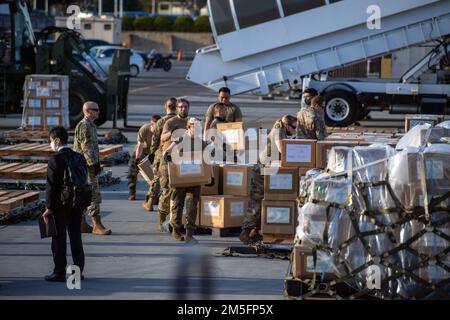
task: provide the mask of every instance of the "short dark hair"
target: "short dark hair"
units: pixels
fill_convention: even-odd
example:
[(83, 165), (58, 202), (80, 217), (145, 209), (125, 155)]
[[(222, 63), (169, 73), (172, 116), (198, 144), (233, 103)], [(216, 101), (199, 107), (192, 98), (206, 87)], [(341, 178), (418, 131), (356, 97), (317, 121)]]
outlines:
[(161, 116), (159, 115), (153, 115), (151, 119), (151, 121), (156, 123), (160, 118), (161, 120)]
[(53, 140), (57, 138), (58, 138), (62, 144), (67, 144), (68, 140), (68, 133), (66, 129), (64, 127), (60, 126), (56, 126), (51, 129), (49, 133), (49, 138), (50, 136)]
[(231, 95), (231, 92), (229, 88), (227, 87), (221, 87), (218, 92), (220, 93), (223, 92), (227, 93)]
[(168, 110), (175, 111), (176, 109), (176, 107), (177, 99), (173, 97), (172, 97), (168, 99), (167, 98), (165, 105), (165, 106), (170, 109)]
[(313, 97), (318, 95), (318, 91), (316, 89), (312, 88), (306, 88), (302, 93), (302, 95), (306, 93), (308, 93), (313, 96)]
[(188, 100), (183, 98), (179, 99), (178, 99), (176, 103), (176, 105), (180, 104), (181, 103), (186, 103), (189, 108), (190, 106), (190, 104)]

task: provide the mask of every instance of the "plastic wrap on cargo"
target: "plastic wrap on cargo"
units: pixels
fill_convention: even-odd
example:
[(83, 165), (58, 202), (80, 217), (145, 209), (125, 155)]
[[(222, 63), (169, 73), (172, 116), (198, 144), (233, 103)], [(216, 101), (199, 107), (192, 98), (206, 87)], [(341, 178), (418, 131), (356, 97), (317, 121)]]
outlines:
[(446, 120), (446, 121), (441, 122), (434, 127), (440, 127), (448, 129), (450, 129), (450, 120)]
[(351, 181), (345, 178), (331, 178), (325, 175), (321, 175), (312, 180), (311, 185), (311, 190), (310, 195), (312, 199), (319, 201), (323, 201), (337, 204), (344, 205), (348, 204), (349, 198), (349, 194), (351, 194)]
[(422, 125), (418, 125), (414, 127), (410, 130), (401, 138), (397, 144), (395, 149), (397, 150), (401, 150), (405, 149), (409, 147), (414, 147), (418, 148), (422, 145), (424, 136), (423, 137), (422, 130), (431, 128), (431, 124), (424, 124)]
[(379, 144), (374, 144), (369, 146), (358, 146), (353, 149), (353, 157), (354, 167), (358, 168), (361, 167), (365, 167), (356, 171), (355, 172), (355, 179), (362, 182), (381, 181), (386, 177), (387, 173), (387, 162), (382, 162), (378, 164), (367, 165), (388, 158), (395, 154), (395, 150), (391, 147), (387, 145)]
[(311, 169), (313, 170), (308, 170), (305, 175), (300, 178), (299, 185), (299, 198), (303, 204), (306, 199), (308, 196), (308, 191), (311, 184), (316, 177), (320, 176), (324, 176), (329, 177), (329, 174), (323, 172), (322, 170), (318, 169)]
[[(426, 183), (429, 200), (434, 197), (441, 196), (450, 191), (450, 144), (432, 144), (424, 150), (423, 156), (426, 170), (425, 169)], [(446, 204), (449, 204), (448, 200)]]
[(332, 147), (328, 155), (327, 170), (333, 172), (338, 173), (347, 171), (349, 166), (349, 161), (352, 161), (352, 152), (353, 148), (351, 147), (337, 146), (339, 147)]

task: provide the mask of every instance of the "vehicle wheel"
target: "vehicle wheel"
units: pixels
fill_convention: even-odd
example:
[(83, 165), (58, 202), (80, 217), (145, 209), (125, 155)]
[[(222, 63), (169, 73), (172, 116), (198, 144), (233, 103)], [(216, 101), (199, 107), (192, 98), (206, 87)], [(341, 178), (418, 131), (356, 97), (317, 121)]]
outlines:
[(334, 90), (326, 93), (324, 97), (326, 102), (325, 113), (325, 121), (328, 126), (347, 126), (351, 124), (357, 120), (358, 112), (358, 103), (355, 97), (352, 93), (346, 91), (340, 90)]
[(140, 71), (138, 66), (136, 65), (131, 65), (130, 67), (130, 71), (131, 77), (136, 77), (138, 76)]
[(172, 63), (168, 60), (164, 62), (163, 66), (163, 70), (167, 72), (170, 71), (171, 67), (172, 67)]
[(69, 86), (69, 105), (70, 125), (72, 128), (76, 126), (79, 121), (84, 117), (82, 109), (84, 103), (88, 101), (94, 101), (99, 105), (100, 109), (100, 117), (96, 120), (96, 124), (99, 125), (103, 124), (106, 120), (106, 111), (103, 106), (101, 97), (91, 82), (86, 81), (82, 78), (71, 78)]

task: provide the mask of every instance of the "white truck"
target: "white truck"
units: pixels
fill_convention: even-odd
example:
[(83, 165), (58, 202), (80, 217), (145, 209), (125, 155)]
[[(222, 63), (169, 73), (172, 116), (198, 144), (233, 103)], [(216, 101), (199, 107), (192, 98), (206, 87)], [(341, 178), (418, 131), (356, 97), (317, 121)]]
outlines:
[[(223, 86), (228, 86), (234, 94), (249, 92), (265, 95), (275, 90), (284, 91), (314, 87), (326, 98), (326, 120), (329, 125), (346, 126), (364, 117), (372, 110), (388, 110), (392, 113), (427, 113), (446, 114), (450, 106), (449, 54), (450, 18), (450, 0), (411, 0), (405, 1), (374, 0), (208, 0), (208, 6), (215, 44), (198, 50), (186, 79), (215, 90)], [(384, 80), (372, 79), (332, 79), (322, 75), (340, 67), (383, 56), (398, 50), (438, 41), (437, 46), (399, 79)], [(373, 15), (378, 9), (379, 27), (370, 27)]]

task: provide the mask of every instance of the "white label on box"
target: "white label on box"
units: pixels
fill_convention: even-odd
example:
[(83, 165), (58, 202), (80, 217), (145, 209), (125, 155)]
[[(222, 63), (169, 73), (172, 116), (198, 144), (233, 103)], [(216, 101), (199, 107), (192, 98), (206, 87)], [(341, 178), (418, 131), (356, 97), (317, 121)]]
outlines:
[(195, 162), (188, 162), (184, 163), (182, 162), (179, 167), (180, 176), (181, 175), (186, 175), (197, 174), (201, 174), (202, 170), (201, 169), (201, 163), (198, 162), (198, 163), (194, 161)]
[(41, 108), (41, 100), (39, 99), (30, 99), (29, 98), (28, 103), (29, 108)]
[(427, 179), (440, 179), (438, 180), (444, 179), (444, 168), (443, 161), (433, 160), (427, 160), (426, 163)]
[(311, 273), (315, 272), (320, 273), (334, 273), (331, 263), (321, 260), (318, 255), (317, 257), (316, 264), (316, 268), (314, 268), (314, 261), (313, 256), (307, 256), (306, 259), (306, 272)]
[(49, 116), (48, 118), (47, 116), (47, 125), (50, 126), (57, 126), (61, 125), (60, 121), (60, 117), (53, 117)]
[(223, 134), (225, 139), (224, 139), (226, 143), (230, 144), (239, 143), (239, 139), (240, 133), (241, 130), (237, 129), (232, 129), (230, 130), (222, 131), (222, 135)]
[(40, 87), (40, 86), (36, 88), (36, 96), (39, 97), (50, 97), (51, 95), (51, 88), (47, 87)]
[(46, 102), (46, 107), (49, 108), (58, 108), (60, 107), (59, 103), (59, 99), (48, 99)]
[(244, 216), (244, 203), (243, 201), (240, 201), (236, 202), (230, 202), (230, 216)]
[(292, 174), (284, 173), (282, 174), (278, 174), (270, 175), (269, 178), (270, 183), (269, 184), (269, 189), (273, 189), (292, 190), (293, 188), (293, 179)]
[(290, 224), (290, 213), (291, 209), (289, 208), (275, 207), (267, 207), (267, 223), (270, 224)]
[(244, 174), (243, 172), (227, 172), (227, 176), (226, 183), (227, 185), (238, 186), (242, 186), (243, 182)]
[(293, 162), (306, 163), (311, 162), (311, 145), (309, 144), (293, 144), (287, 143), (286, 146), (286, 161), (289, 162)]
[(29, 116), (28, 119), (28, 124), (32, 126), (40, 126), (41, 124), (41, 117), (37, 116)]
[(216, 216), (216, 217), (220, 216), (220, 203), (217, 201), (208, 201), (204, 203), (204, 215), (207, 216)]

